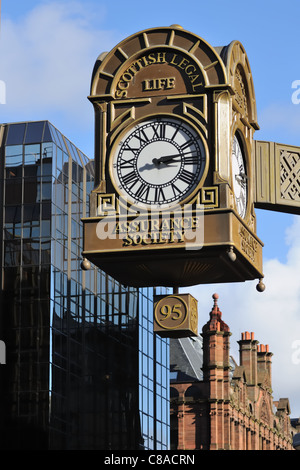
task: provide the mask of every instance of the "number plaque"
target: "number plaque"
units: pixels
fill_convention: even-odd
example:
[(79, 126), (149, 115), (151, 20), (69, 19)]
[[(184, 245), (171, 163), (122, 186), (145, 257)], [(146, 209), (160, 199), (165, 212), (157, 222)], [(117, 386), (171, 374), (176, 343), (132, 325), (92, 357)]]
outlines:
[(178, 337), (196, 336), (198, 333), (198, 309), (197, 300), (189, 294), (175, 294), (177, 295), (161, 296), (155, 296), (154, 303), (154, 332), (163, 337), (173, 337), (180, 338)]

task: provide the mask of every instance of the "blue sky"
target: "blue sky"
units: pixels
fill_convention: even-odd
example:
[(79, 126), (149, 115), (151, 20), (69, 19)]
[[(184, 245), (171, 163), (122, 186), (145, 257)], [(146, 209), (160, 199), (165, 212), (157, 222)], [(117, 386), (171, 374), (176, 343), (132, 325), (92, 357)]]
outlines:
[[(201, 37), (214, 46), (228, 45), (232, 40), (239, 40), (245, 48), (253, 75), (260, 129), (255, 134), (254, 139), (272, 141), (300, 146), (300, 104), (292, 103), (293, 82), (300, 79), (299, 59), (300, 51), (299, 23), (300, 7), (298, 0), (279, 1), (275, 0), (254, 0), (250, 2), (213, 0), (205, 1), (198, 0), (165, 2), (153, 0), (144, 6), (140, 0), (76, 1), (1, 0), (0, 62), (0, 80), (6, 84), (5, 104), (0, 104), (0, 122), (48, 119), (89, 156), (93, 157), (94, 135), (94, 115), (92, 106), (88, 100), (91, 73), (95, 60), (101, 52), (108, 51), (127, 36), (147, 28), (177, 24)], [(300, 417), (300, 356), (297, 352), (300, 348), (300, 217), (265, 211), (257, 211), (258, 234), (264, 243), (264, 266), (266, 291), (260, 295), (255, 289), (256, 281), (232, 285), (198, 286), (189, 289), (199, 300), (200, 327), (206, 322), (212, 305), (212, 294), (217, 291), (224, 321), (228, 323), (232, 332), (231, 347), (238, 362), (237, 343), (242, 331), (254, 331), (259, 342), (269, 345), (273, 354), (273, 398), (289, 397), (293, 417)]]

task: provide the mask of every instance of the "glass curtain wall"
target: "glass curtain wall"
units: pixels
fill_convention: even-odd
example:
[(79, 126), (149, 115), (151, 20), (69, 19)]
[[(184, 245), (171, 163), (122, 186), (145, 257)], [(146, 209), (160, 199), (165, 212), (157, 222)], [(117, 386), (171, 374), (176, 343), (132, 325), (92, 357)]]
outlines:
[(153, 333), (153, 303), (152, 301), (154, 294), (162, 295), (167, 293), (165, 289), (144, 288), (139, 291), (140, 318), (139, 327), (139, 394), (141, 425), (144, 449), (167, 450), (169, 447), (169, 369), (169, 343), (168, 339), (163, 339)]
[(1, 374), (2, 448), (99, 449), (168, 449), (169, 410), (168, 341), (153, 336), (153, 289), (127, 289), (99, 270), (82, 271), (80, 266), (82, 245), (82, 229), (81, 218), (87, 215), (89, 194), (93, 187), (93, 163), (77, 148), (47, 121), (7, 125), (5, 131), (5, 145), (2, 149), (2, 173), (3, 201), (2, 310), (0, 328), (7, 350), (7, 364)]
[[(46, 151), (42, 136), (44, 125), (39, 123), (25, 135), (26, 124), (22, 123), (8, 128), (5, 152), (2, 150), (1, 162), (6, 164), (2, 170), (3, 224), (2, 257), (1, 326), (2, 337), (6, 345), (7, 361), (5, 367), (1, 369), (1, 444), (2, 448), (47, 448), (47, 431), (49, 400), (48, 376), (49, 372), (49, 315), (51, 238), (50, 225), (51, 203), (52, 157)], [(31, 134), (33, 129), (37, 135)]]

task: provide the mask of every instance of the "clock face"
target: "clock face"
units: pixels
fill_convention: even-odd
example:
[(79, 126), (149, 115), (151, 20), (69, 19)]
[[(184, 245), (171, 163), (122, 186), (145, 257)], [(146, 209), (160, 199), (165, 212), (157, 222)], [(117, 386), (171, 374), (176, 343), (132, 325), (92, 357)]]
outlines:
[(236, 135), (234, 137), (232, 151), (232, 166), (233, 188), (238, 213), (243, 219), (246, 215), (247, 201), (247, 178), (244, 158), (242, 149), (239, 141)]
[(115, 186), (121, 195), (127, 198), (130, 203), (143, 206), (160, 208), (169, 207), (184, 200), (197, 188), (204, 173), (206, 165), (206, 155), (201, 138), (193, 128), (181, 120), (170, 117), (157, 117), (140, 123), (126, 133), (116, 147), (110, 162), (110, 172)]

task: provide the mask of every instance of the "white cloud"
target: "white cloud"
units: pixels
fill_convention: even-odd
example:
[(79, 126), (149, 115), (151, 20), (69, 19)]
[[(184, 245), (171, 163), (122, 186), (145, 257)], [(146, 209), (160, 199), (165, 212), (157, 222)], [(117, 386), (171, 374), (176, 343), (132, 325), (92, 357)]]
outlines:
[(262, 344), (269, 344), (270, 350), (273, 354), (272, 360), (273, 382), (273, 394), (274, 400), (285, 397), (289, 398), (292, 411), (292, 417), (300, 416), (300, 403), (299, 399), (300, 383), (300, 239), (300, 218), (295, 216), (293, 224), (286, 230), (286, 242), (288, 246), (287, 262), (283, 263), (274, 258), (265, 262), (264, 267), (266, 290), (262, 293), (256, 292), (257, 281), (233, 284), (197, 286), (189, 289), (190, 293), (198, 299), (199, 311), (199, 332), (208, 320), (213, 303), (211, 296), (216, 291), (219, 295), (219, 306), (222, 313), (222, 318), (229, 326), (232, 333), (231, 342), (231, 354), (239, 361), (237, 340), (241, 339), (241, 333), (247, 331), (255, 333), (255, 338)]
[(300, 123), (300, 104), (292, 104), (292, 90), (291, 88), (290, 100), (288, 96), (284, 102), (274, 102), (270, 105), (266, 107), (259, 112), (258, 120), (261, 130), (255, 134), (255, 139), (267, 140), (271, 135), (270, 140), (291, 145), (300, 145), (299, 139)]
[(86, 98), (89, 94), (91, 75), (96, 58), (102, 52), (111, 49), (116, 43), (116, 32), (97, 29), (94, 25), (96, 14), (99, 20), (98, 24), (103, 22), (105, 11), (99, 7), (96, 11), (88, 2), (67, 1), (42, 3), (20, 19), (2, 19), (1, 44), (0, 78), (6, 83), (6, 106), (1, 108), (6, 120), (50, 119), (59, 127), (60, 122), (67, 121), (72, 124), (83, 125), (87, 122), (93, 127), (93, 108)]

